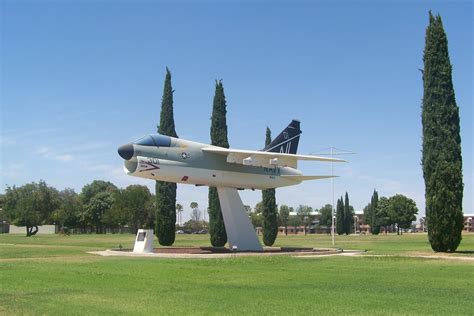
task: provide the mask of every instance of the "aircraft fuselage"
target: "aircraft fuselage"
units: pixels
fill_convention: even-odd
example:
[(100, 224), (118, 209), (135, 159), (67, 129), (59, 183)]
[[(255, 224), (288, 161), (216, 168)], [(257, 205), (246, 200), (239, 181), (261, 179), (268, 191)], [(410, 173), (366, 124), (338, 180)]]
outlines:
[(170, 182), (217, 187), (224, 187), (240, 189), (263, 189), (274, 188), (299, 184), (301, 181), (280, 177), (282, 175), (302, 175), (301, 171), (288, 167), (265, 167), (249, 166), (227, 162), (226, 157), (202, 151), (201, 149), (207, 147), (214, 147), (207, 144), (200, 143), (169, 137), (170, 141), (166, 146), (159, 146), (142, 145), (139, 141), (128, 145), (131, 152), (129, 160), (125, 159), (124, 169), (127, 174), (139, 177)]

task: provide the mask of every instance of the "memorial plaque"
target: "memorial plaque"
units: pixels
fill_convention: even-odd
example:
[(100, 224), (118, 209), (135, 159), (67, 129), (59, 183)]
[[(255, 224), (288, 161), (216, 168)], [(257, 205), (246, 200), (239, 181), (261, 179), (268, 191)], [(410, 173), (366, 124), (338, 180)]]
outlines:
[(146, 232), (139, 232), (138, 234), (137, 241), (144, 241), (146, 236)]
[(153, 251), (153, 241), (154, 237), (153, 230), (151, 229), (140, 229), (137, 231), (136, 240), (134, 246), (133, 252), (138, 253), (152, 253)]

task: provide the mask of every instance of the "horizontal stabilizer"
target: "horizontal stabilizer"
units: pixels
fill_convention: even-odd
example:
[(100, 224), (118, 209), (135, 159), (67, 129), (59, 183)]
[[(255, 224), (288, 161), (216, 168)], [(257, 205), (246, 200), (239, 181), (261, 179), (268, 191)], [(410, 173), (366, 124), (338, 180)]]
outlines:
[(261, 151), (240, 150), (224, 148), (215, 146), (202, 148), (202, 151), (215, 154), (227, 156), (227, 162), (231, 163), (255, 166), (264, 167), (276, 167), (276, 166), (297, 168), (297, 162), (301, 160), (310, 161), (333, 162), (347, 162), (341, 159), (328, 157), (323, 157), (311, 155), (300, 155), (284, 153), (280, 153)]
[(312, 176), (294, 175), (283, 175), (279, 176), (281, 177), (296, 181), (301, 181), (314, 180), (332, 178), (337, 177), (339, 176), (322, 175), (324, 176)]

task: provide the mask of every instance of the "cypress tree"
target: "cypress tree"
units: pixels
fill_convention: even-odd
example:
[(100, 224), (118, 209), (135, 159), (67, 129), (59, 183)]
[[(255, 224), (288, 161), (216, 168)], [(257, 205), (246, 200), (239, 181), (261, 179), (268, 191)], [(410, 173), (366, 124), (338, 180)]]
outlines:
[[(372, 214), (371, 203), (370, 203), (364, 207), (363, 212), (363, 223), (366, 224), (371, 225), (371, 220)], [(372, 226), (371, 227), (372, 229)]]
[(459, 109), (456, 103), (452, 79), (452, 66), (449, 58), (447, 37), (444, 31), (440, 15), (434, 17), (430, 11), (429, 16), (429, 24), (426, 30), (424, 57), (423, 84), (424, 90), (422, 108), (423, 141), (422, 150), (422, 163), (425, 186), (426, 212), (428, 224), (428, 231), (429, 241), (433, 250), (439, 252), (451, 252), (456, 250), (462, 238), (463, 218), (462, 206), (463, 190), (461, 144), (459, 117)]
[(346, 234), (350, 234), (351, 232), (352, 226), (354, 222), (352, 209), (351, 208), (349, 201), (348, 193), (346, 191), (345, 198), (345, 199), (343, 207), (343, 213), (344, 233)]
[[(213, 102), (213, 108), (211, 120), (211, 128), (210, 132), (212, 145), (229, 148), (228, 138), (227, 138), (226, 109), (226, 102), (222, 82), (216, 80), (215, 90), (215, 94)], [(222, 215), (217, 189), (214, 187), (210, 187), (208, 196), (209, 204), (209, 231), (211, 244), (215, 247), (223, 247), (227, 241), (227, 237), (224, 222)]]
[(336, 230), (337, 234), (341, 235), (344, 234), (344, 227), (345, 229), (344, 222), (344, 203), (342, 197), (341, 198), (337, 200), (336, 215)]
[[(156, 219), (156, 234), (161, 245), (169, 246), (173, 244), (175, 240), (176, 208), (176, 191), (177, 187), (176, 183), (173, 183), (161, 181), (156, 181), (155, 187), (156, 201), (156, 210), (157, 214)], [(173, 92), (171, 82), (171, 74), (168, 68), (166, 68), (166, 75), (164, 85), (161, 110), (160, 119), (160, 123), (157, 130), (159, 134), (175, 137), (178, 137), (175, 130), (173, 111)]]
[[(262, 190), (262, 204), (263, 208), (262, 212), (263, 216), (263, 241), (266, 246), (272, 246), (277, 236), (278, 231), (277, 214), (277, 210), (275, 194), (275, 189), (270, 189)], [(267, 127), (266, 134), (265, 147), (271, 143), (271, 130)]]
[(374, 191), (371, 199), (370, 208), (370, 221), (371, 233), (374, 235), (378, 235), (380, 231), (380, 224), (379, 224), (376, 216), (376, 212), (378, 204), (378, 193), (374, 188)]

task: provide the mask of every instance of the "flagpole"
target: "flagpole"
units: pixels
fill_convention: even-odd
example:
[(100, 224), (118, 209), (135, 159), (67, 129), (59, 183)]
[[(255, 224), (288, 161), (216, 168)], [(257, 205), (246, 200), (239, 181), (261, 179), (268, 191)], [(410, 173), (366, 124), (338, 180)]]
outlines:
[[(331, 232), (332, 242), (332, 246), (335, 246), (335, 222), (334, 199), (334, 186), (333, 167), (333, 161), (331, 161), (331, 174), (332, 194), (332, 212), (331, 217), (332, 221)], [(331, 158), (333, 158), (333, 147), (331, 147)]]
[[(335, 148), (334, 147), (330, 147), (330, 152), (328, 153), (322, 152), (324, 153), (319, 153), (317, 152), (313, 154), (316, 155), (330, 155), (331, 159), (331, 178), (332, 200), (332, 216), (331, 220), (332, 222), (331, 229), (331, 233), (332, 245), (335, 246), (335, 228), (336, 222), (335, 224), (336, 216), (335, 202), (334, 191), (334, 170), (333, 161), (334, 155), (339, 155), (356, 154), (353, 152)], [(338, 152), (334, 152), (335, 149)]]

